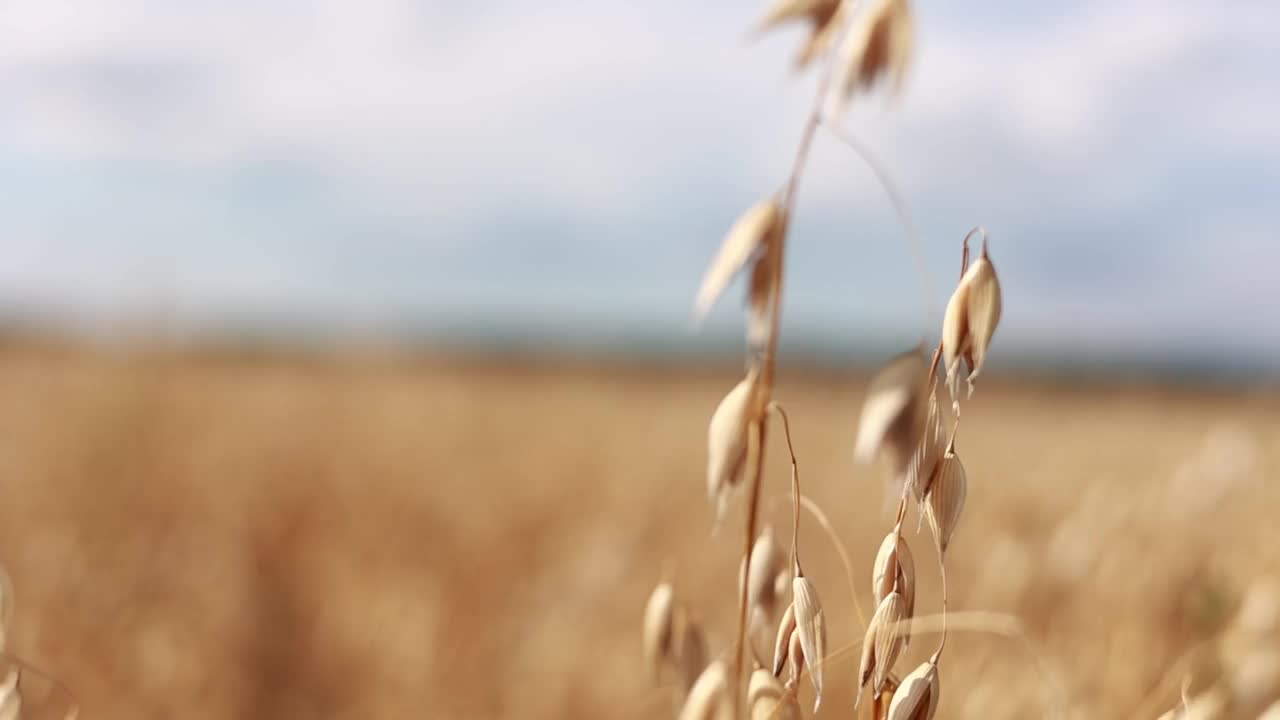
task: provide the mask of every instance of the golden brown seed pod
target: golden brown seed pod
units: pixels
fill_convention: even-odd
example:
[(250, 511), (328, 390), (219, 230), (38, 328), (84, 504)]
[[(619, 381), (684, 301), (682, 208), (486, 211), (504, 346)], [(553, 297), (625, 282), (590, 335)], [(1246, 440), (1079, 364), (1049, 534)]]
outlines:
[(0, 720), (18, 720), (21, 716), (22, 700), (18, 685), (20, 678), (19, 669), (10, 667), (6, 669), (6, 673), (0, 680)]
[(723, 662), (715, 660), (697, 678), (690, 689), (678, 716), (678, 720), (732, 720), (732, 705), (728, 687), (728, 677)]
[(751, 372), (726, 395), (713, 413), (708, 430), (708, 450), (707, 487), (709, 499), (715, 508), (717, 519), (721, 518), (727, 506), (730, 493), (741, 481), (749, 447), (749, 429), (755, 414), (756, 372)]
[(872, 716), (873, 720), (887, 720), (889, 713), (889, 709), (895, 696), (898, 691), (900, 684), (896, 676), (890, 673), (881, 689), (881, 695), (872, 699)]
[(837, 113), (848, 98), (860, 90), (868, 90), (884, 75), (891, 81), (891, 92), (901, 92), (910, 63), (914, 42), (914, 20), (907, 0), (874, 0), (855, 20), (838, 52), (837, 63), (842, 75), (838, 87), (837, 107), (833, 108)]
[(856, 709), (866, 683), (871, 682), (873, 698), (881, 695), (886, 680), (904, 645), (908, 630), (905, 626), (908, 618), (905, 611), (905, 601), (901, 593), (892, 592), (881, 601), (867, 628), (862, 651), (859, 674), (859, 687), (855, 704)]
[(746, 568), (746, 557), (740, 570), (740, 583), (745, 573), (747, 585), (748, 606), (751, 610), (759, 612), (763, 621), (771, 625), (776, 616), (786, 587), (785, 582), (788, 572), (786, 559), (770, 528), (766, 527), (756, 540), (751, 554), (749, 571), (743, 572)]
[(807, 577), (797, 576), (793, 581), (793, 600), (796, 629), (805, 658), (810, 667), (810, 678), (815, 691), (815, 699), (814, 712), (819, 708), (823, 691), (823, 662), (825, 657), (826, 639), (826, 631), (824, 613), (815, 586)]
[(664, 582), (655, 587), (649, 598), (645, 608), (643, 624), (643, 647), (646, 666), (651, 674), (652, 680), (656, 683), (660, 681), (663, 666), (675, 660), (674, 636), (675, 616), (675, 605), (674, 590), (671, 584)]
[(685, 691), (689, 691), (694, 683), (707, 667), (709, 654), (708, 647), (705, 637), (699, 625), (690, 619), (685, 621), (681, 635), (676, 663), (679, 670), (682, 682), (681, 686)]
[(901, 534), (891, 531), (882, 542), (874, 563), (872, 583), (874, 599), (878, 605), (887, 595), (896, 590), (902, 594), (904, 599), (906, 615), (910, 617), (914, 615), (915, 583), (915, 574), (913, 557), (905, 538)]
[(764, 668), (758, 668), (751, 675), (748, 687), (748, 707), (751, 720), (800, 720), (801, 714), (799, 705), (793, 693), (787, 693), (780, 682)]
[(801, 69), (814, 59), (828, 50), (842, 27), (847, 5), (839, 0), (779, 0), (770, 9), (760, 24), (760, 30), (766, 30), (791, 20), (804, 20), (810, 24), (810, 32), (796, 59), (796, 69)]
[(945, 553), (950, 544), (954, 532), (960, 520), (967, 495), (967, 476), (953, 444), (948, 446), (925, 498), (924, 507), (925, 518), (933, 532), (940, 555)]
[(960, 375), (959, 366), (963, 359), (970, 370), (966, 378), (970, 394), (984, 363), (986, 353), (999, 321), (1002, 309), (1001, 290), (996, 272), (989, 255), (987, 243), (984, 239), (981, 255), (966, 270), (948, 304), (944, 317), (942, 344), (944, 365), (948, 384), (954, 403), (958, 403)]
[(695, 318), (703, 318), (733, 278), (757, 256), (765, 245), (774, 238), (778, 230), (785, 225), (785, 213), (776, 200), (771, 199), (756, 204), (745, 212), (732, 226), (724, 239), (716, 257), (705, 274), (695, 301)]
[(940, 683), (937, 663), (930, 661), (921, 664), (903, 679), (888, 708), (887, 720), (931, 720), (935, 716), (940, 694)]
[(796, 629), (794, 610), (794, 603), (787, 605), (779, 625), (775, 640), (774, 654), (772, 670), (774, 676), (779, 676), (788, 659), (790, 641)]
[(806, 663), (805, 654), (801, 642), (798, 630), (793, 630), (788, 640), (788, 666), (790, 669), (790, 684), (794, 686), (798, 685), (801, 675), (805, 669)]
[(900, 474), (905, 472), (918, 444), (927, 414), (927, 362), (921, 350), (915, 349), (896, 356), (876, 373), (869, 385), (860, 418), (854, 453), (855, 459), (860, 462), (870, 462), (881, 452), (887, 456), (895, 474)]
[(927, 408), (921, 434), (907, 468), (906, 481), (917, 501), (922, 501), (945, 449), (945, 438), (942, 427), (941, 415), (936, 396), (930, 391), (927, 395), (926, 404)]

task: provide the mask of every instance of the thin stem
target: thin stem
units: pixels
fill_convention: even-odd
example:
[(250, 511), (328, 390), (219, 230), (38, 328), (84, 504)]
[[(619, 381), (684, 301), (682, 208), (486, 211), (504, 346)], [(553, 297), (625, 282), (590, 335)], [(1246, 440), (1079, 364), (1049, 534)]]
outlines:
[[(824, 65), (809, 115), (804, 127), (791, 172), (784, 187), (781, 205), (788, 219), (793, 211), (795, 197), (821, 117), (821, 108), (833, 71), (833, 64), (829, 59)], [(771, 313), (767, 344), (763, 362), (762, 381), (766, 399), (772, 396), (776, 375), (777, 351), (780, 332), (781, 304), (784, 271), (786, 232), (778, 235), (777, 258), (773, 265)], [(760, 485), (764, 467), (766, 426), (762, 418), (759, 423), (756, 471), (751, 487), (746, 526), (745, 561), (749, 568), (756, 527)], [(742, 697), (741, 686), (743, 677), (747, 614), (746, 582), (740, 594), (735, 660), (733, 668), (733, 717), (739, 717)]]
[[(750, 485), (745, 543), (745, 565), (749, 569), (756, 531), (761, 481), (764, 467), (765, 443), (767, 424), (765, 417), (750, 425), (754, 432), (757, 450), (755, 466)], [(743, 581), (739, 594), (739, 611), (734, 666), (731, 687), (735, 688), (733, 695), (733, 717), (738, 717), (742, 693), (738, 691), (743, 675), (746, 639), (748, 590), (749, 583)]]
[(823, 119), (822, 124), (834, 137), (842, 142), (860, 157), (876, 177), (889, 199), (906, 234), (910, 253), (926, 297), (927, 312), (931, 315), (939, 310), (938, 297), (930, 280), (922, 244), (901, 194), (888, 172), (869, 149), (851, 133), (837, 123)]
[(793, 515), (793, 529), (791, 545), (791, 562), (793, 573), (796, 577), (802, 576), (798, 550), (798, 531), (800, 511), (800, 499), (801, 494), (798, 477), (798, 466), (789, 426), (789, 419), (783, 407), (775, 401), (770, 403), (769, 408), (781, 417), (786, 441), (791, 463), (791, 480)]
[(813, 500), (801, 494), (800, 500), (803, 507), (809, 511), (824, 530), (835, 547), (843, 565), (851, 596), (862, 631), (865, 632), (867, 625), (867, 621), (859, 600), (851, 560), (844, 545), (823, 511)]
[(948, 598), (947, 584), (945, 564), (943, 554), (939, 551), (938, 560), (941, 580), (942, 602), (942, 625), (940, 642), (938, 647), (933, 655), (932, 662), (936, 664), (942, 653), (947, 639), (947, 620)]

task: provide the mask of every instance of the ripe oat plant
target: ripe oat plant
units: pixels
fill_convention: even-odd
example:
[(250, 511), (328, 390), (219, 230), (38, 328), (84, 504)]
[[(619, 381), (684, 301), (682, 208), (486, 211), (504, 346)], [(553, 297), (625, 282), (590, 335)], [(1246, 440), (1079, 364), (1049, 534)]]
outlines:
[(50, 676), (7, 652), (6, 643), (10, 630), (10, 622), (14, 606), (14, 594), (12, 584), (7, 573), (0, 566), (0, 720), (75, 720), (79, 714), (79, 706), (69, 691)]
[[(745, 494), (745, 532), (737, 595), (736, 635), (733, 646), (714, 658), (668, 578), (653, 591), (645, 611), (643, 630), (647, 670), (660, 683), (667, 672), (676, 688), (679, 719), (802, 718), (801, 689), (805, 677), (812, 689), (815, 714), (821, 706), (825, 684), (834, 680), (824, 667), (837, 656), (829, 647), (822, 591), (805, 571), (798, 540), (802, 506), (808, 507), (834, 540), (853, 584), (849, 561), (824, 514), (802, 495), (790, 421), (783, 405), (774, 397), (786, 246), (796, 197), (815, 135), (825, 129), (868, 159), (910, 232), (909, 220), (885, 174), (839, 124), (846, 103), (887, 83), (894, 92), (902, 88), (912, 56), (914, 21), (908, 0), (876, 0), (864, 5), (838, 0), (778, 0), (759, 25), (764, 30), (789, 21), (807, 21), (810, 32), (795, 65), (819, 65), (817, 88), (790, 174), (777, 192), (747, 209), (730, 227), (695, 296), (694, 316), (703, 317), (738, 274), (747, 276), (746, 373), (714, 410), (708, 428), (707, 493), (719, 525), (738, 494)], [(940, 341), (930, 357), (921, 346), (893, 358), (873, 377), (863, 406), (852, 454), (859, 463), (880, 462), (902, 490), (894, 521), (875, 557), (871, 589), (875, 607), (862, 637), (854, 711), (895, 720), (927, 720), (935, 715), (939, 702), (948, 624), (945, 563), (967, 498), (967, 479), (957, 446), (961, 405), (970, 399), (1000, 318), (1002, 293), (984, 229), (974, 228), (962, 240), (960, 279), (946, 307)], [(931, 532), (941, 580), (941, 609), (938, 646), (925, 662), (904, 674), (896, 665), (910, 641), (927, 630), (916, 616), (915, 558), (902, 529), (913, 506)], [(779, 419), (791, 459), (792, 526), (786, 559), (771, 531), (758, 529), (767, 440), (771, 418)], [(772, 659), (759, 657), (751, 638), (763, 630), (774, 638)], [(939, 403), (939, 374), (951, 403)], [(982, 241), (971, 263), (970, 248), (975, 236)], [(852, 642), (841, 653), (860, 647)]]

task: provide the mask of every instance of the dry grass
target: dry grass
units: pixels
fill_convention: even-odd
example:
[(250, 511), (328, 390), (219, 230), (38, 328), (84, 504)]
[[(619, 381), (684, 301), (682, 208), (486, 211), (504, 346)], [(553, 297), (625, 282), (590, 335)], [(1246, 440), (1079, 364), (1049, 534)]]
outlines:
[[(93, 718), (368, 717), (494, 718), (659, 717), (671, 713), (671, 697), (651, 690), (641, 662), (640, 621), (645, 599), (672, 557), (677, 589), (720, 650), (733, 642), (741, 511), (712, 539), (705, 493), (705, 423), (739, 370), (617, 369), (354, 359), (343, 361), (130, 357), (9, 349), (0, 352), (0, 558), (19, 593), (10, 649), (65, 680)], [(1021, 617), (1072, 718), (1128, 718), (1180, 657), (1226, 617), (1244, 588), (1262, 574), (1279, 572), (1280, 400), (1275, 394), (1012, 383), (992, 374), (964, 412), (971, 501), (948, 558), (952, 610), (991, 610)], [(854, 467), (850, 455), (863, 386), (857, 378), (784, 368), (779, 390), (791, 409), (806, 490), (828, 513), (851, 553), (859, 589), (868, 588), (872, 561), (892, 516), (876, 468)], [(939, 717), (1040, 717), (1047, 691), (1022, 647), (1003, 637), (959, 632), (951, 641)], [(802, 526), (806, 574), (822, 585), (832, 652), (861, 636), (838, 557), (815, 523)], [(765, 490), (765, 521), (789, 533), (786, 449), (774, 433)], [(849, 717), (857, 655), (830, 662), (823, 716)], [(935, 563), (920, 561), (917, 615), (938, 611)], [(933, 646), (912, 642), (898, 668), (912, 668)], [(1180, 672), (1165, 681), (1161, 710), (1177, 702)]]

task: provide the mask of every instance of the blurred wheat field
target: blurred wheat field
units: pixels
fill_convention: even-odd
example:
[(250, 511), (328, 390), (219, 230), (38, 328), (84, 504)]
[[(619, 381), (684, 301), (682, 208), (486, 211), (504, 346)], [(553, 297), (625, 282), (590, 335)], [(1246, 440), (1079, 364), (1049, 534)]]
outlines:
[[(18, 595), (8, 649), (69, 684), (91, 718), (573, 718), (669, 716), (671, 696), (650, 688), (640, 660), (639, 624), (644, 601), (667, 566), (719, 652), (731, 641), (741, 529), (736, 519), (713, 535), (705, 488), (705, 431), (710, 412), (736, 379), (736, 368), (637, 368), (383, 357), (312, 358), (36, 350), (9, 346), (0, 352), (0, 558)], [(1247, 588), (1280, 572), (1280, 397), (1274, 389), (1222, 390), (1003, 381), (997, 373), (968, 406), (959, 445), (970, 476), (969, 504), (948, 556), (953, 610), (1007, 613), (1023, 621), (1030, 645), (990, 634), (959, 632), (949, 641), (939, 716), (951, 718), (1124, 718), (1156, 714), (1175, 704), (1183, 674), (1211, 672), (1192, 650), (1229, 621)], [(878, 469), (853, 466), (850, 455), (862, 394), (862, 376), (784, 368), (777, 396), (790, 410), (804, 491), (826, 510), (851, 554), (865, 612), (871, 563), (891, 513)], [(834, 650), (862, 636), (843, 569), (817, 525), (806, 523), (806, 569), (822, 595)], [(775, 432), (764, 486), (768, 523), (787, 531), (785, 450)], [(832, 659), (822, 717), (850, 717), (857, 656)], [(920, 614), (936, 612), (938, 572), (912, 519), (908, 540), (919, 549)], [(935, 643), (923, 635), (898, 667), (911, 668)]]

